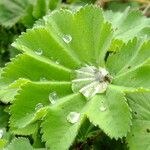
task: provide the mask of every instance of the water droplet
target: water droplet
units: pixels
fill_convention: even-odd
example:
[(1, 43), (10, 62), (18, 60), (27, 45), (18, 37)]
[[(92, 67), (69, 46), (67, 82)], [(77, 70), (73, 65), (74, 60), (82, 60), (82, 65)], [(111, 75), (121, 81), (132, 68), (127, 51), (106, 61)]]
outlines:
[(72, 39), (71, 35), (65, 35), (64, 34), (63, 39), (65, 43), (69, 43), (73, 40)]
[(40, 49), (39, 49), (34, 52), (38, 55), (42, 55), (43, 51)]
[(57, 93), (55, 91), (49, 94), (49, 100), (51, 104), (55, 104), (57, 99)]
[(80, 113), (76, 112), (70, 112), (67, 117), (68, 122), (72, 123), (73, 124), (77, 122), (78, 122), (78, 121), (80, 118)]
[(43, 106), (43, 104), (42, 103), (38, 103), (35, 108), (36, 111), (42, 108)]
[(48, 80), (44, 77), (41, 77), (40, 80), (41, 82), (46, 81)]
[(59, 60), (56, 60), (55, 62), (57, 65), (60, 64)]
[(104, 112), (104, 110), (105, 112), (107, 108), (103, 105), (100, 106), (100, 111)]
[(4, 132), (1, 128), (0, 131), (0, 140), (3, 136)]
[(76, 78), (72, 80), (72, 88), (73, 92), (77, 92), (78, 91), (84, 95), (87, 99), (91, 99), (94, 96), (99, 93), (104, 93), (106, 90), (109, 84), (112, 80), (112, 78), (107, 70), (104, 68), (99, 67), (97, 68), (94, 66), (85, 65), (85, 67), (83, 67), (77, 70), (75, 70), (76, 73), (76, 77), (73, 78)]

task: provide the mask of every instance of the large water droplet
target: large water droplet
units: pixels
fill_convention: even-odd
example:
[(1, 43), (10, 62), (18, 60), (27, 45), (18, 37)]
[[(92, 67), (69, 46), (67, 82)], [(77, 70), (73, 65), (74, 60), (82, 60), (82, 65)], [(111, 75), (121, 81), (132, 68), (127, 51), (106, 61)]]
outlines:
[(101, 105), (99, 109), (101, 109), (99, 110), (103, 112), (106, 111), (107, 108), (105, 107), (107, 106)]
[(1, 128), (0, 131), (0, 140), (3, 136), (4, 132)]
[(80, 113), (76, 112), (70, 112), (67, 117), (68, 122), (72, 123), (73, 124), (79, 121), (80, 117)]
[(43, 104), (42, 103), (38, 103), (35, 108), (36, 112), (37, 111), (43, 107)]
[(63, 39), (65, 43), (69, 43), (73, 40), (72, 39), (71, 35), (65, 35), (64, 34)]
[(49, 100), (51, 104), (55, 104), (57, 99), (57, 93), (55, 91), (49, 94)]
[(43, 51), (40, 49), (38, 49), (34, 52), (38, 55), (42, 55)]
[(109, 73), (105, 68), (98, 67), (86, 65), (86, 66), (81, 68), (77, 70), (75, 70), (75, 75), (76, 75), (75, 79), (72, 80), (72, 88), (73, 92), (78, 92), (78, 91), (84, 95), (87, 99), (91, 99), (94, 96), (99, 93), (104, 93), (106, 90), (109, 84), (112, 80), (112, 78)]

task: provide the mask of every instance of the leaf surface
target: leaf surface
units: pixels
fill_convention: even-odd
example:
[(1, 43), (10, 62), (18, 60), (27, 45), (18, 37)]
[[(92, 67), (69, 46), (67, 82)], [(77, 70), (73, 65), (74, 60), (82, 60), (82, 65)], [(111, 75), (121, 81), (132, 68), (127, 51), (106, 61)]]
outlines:
[(103, 131), (111, 137), (117, 138), (121, 137), (126, 136), (126, 135), (130, 128), (131, 122), (131, 116), (130, 109), (127, 103), (123, 93), (117, 90), (113, 89), (109, 87), (108, 91), (107, 91), (106, 95), (97, 95), (90, 101), (88, 110), (87, 115), (90, 120), (94, 125), (98, 125)]
[(8, 0), (4, 0), (6, 1), (1, 1), (0, 4), (0, 24), (1, 24), (6, 27), (11, 27), (15, 24), (20, 21), (21, 17), (22, 19), (25, 14), (26, 12), (26, 5), (27, 7), (29, 3), (27, 2), (29, 1), (23, 0), (21, 3), (17, 0), (12, 1)]
[[(86, 63), (95, 63), (95, 61), (99, 64), (104, 65), (104, 58), (112, 36), (111, 28), (109, 24), (105, 23), (103, 17), (102, 12), (103, 11), (98, 8), (94, 7), (90, 5), (77, 12), (71, 19), (70, 17), (66, 17), (67, 20), (63, 19), (63, 13), (57, 13), (50, 18), (47, 25), (51, 25), (53, 29), (54, 28), (56, 32), (61, 32), (62, 34), (71, 35), (72, 39), (72, 41), (69, 45), (79, 58), (81, 60)], [(96, 56), (96, 60), (92, 58), (92, 56)], [(101, 57), (101, 58), (98, 57), (102, 56)], [(67, 22), (67, 27), (66, 25)], [(82, 35), (81, 33), (82, 30)]]
[(114, 36), (114, 38), (120, 39), (124, 41), (124, 42), (128, 42), (129, 40), (134, 38), (136, 36), (143, 38), (144, 38), (145, 34), (143, 34), (143, 32), (149, 37), (150, 37), (149, 32), (146, 33), (145, 30), (150, 30), (149, 26), (150, 24), (150, 19), (143, 16), (142, 12), (135, 10), (130, 11), (130, 9), (128, 8), (123, 12), (118, 12), (106, 11), (104, 14), (107, 21), (108, 19), (108, 22), (111, 22), (113, 26), (116, 30)]
[(137, 91), (138, 92), (127, 93), (127, 97), (129, 104), (133, 111), (133, 124), (131, 128), (131, 132), (128, 134), (127, 138), (127, 142), (131, 150), (141, 150), (141, 149), (145, 150), (149, 150), (150, 148), (150, 112), (150, 93), (148, 90), (147, 92)]
[(50, 4), (51, 0), (31, 0), (33, 1), (27, 0), (21, 0), (23, 1), (17, 0), (1, 0), (0, 3), (0, 24), (5, 27), (11, 27), (20, 22), (24, 24), (25, 26), (30, 27), (33, 25), (35, 20), (40, 18), (46, 14), (49, 8), (53, 8), (53, 9), (57, 7), (59, 3), (59, 1), (54, 1), (55, 3), (55, 5), (51, 3)]
[[(43, 139), (45, 140), (48, 147), (55, 150), (65, 150), (69, 148), (75, 139), (76, 136), (81, 125), (84, 120), (84, 116), (82, 113), (82, 109), (84, 106), (86, 102), (86, 101), (82, 95), (80, 94), (74, 94), (67, 97), (62, 98), (59, 103), (50, 108), (48, 113), (45, 119), (42, 124)], [(80, 116), (76, 123), (71, 123), (67, 120), (67, 116), (71, 113), (69, 112), (75, 112), (80, 113)]]
[[(72, 93), (70, 85), (70, 83), (64, 82), (50, 82), (32, 83), (30, 82), (22, 87), (21, 91), (19, 93), (15, 98), (14, 104), (11, 107), (11, 114), (12, 112), (11, 121), (11, 126), (14, 127), (22, 128), (33, 122), (42, 118), (47, 112), (47, 107), (51, 105), (52, 105), (49, 99), (50, 94), (54, 92), (56, 92), (56, 102), (62, 97)], [(20, 111), (20, 108), (22, 108), (22, 111)]]
[(118, 76), (122, 74), (124, 74), (131, 71), (132, 70), (134, 70), (139, 67), (146, 63), (149, 59), (150, 57), (150, 53), (149, 49), (150, 45), (150, 41), (144, 42), (144, 43), (136, 38), (121, 46), (120, 46), (118, 50), (114, 53), (108, 57), (107, 63), (106, 63), (109, 70), (114, 76)]
[(34, 150), (31, 145), (30, 146), (29, 140), (28, 140), (24, 138), (18, 138), (17, 140), (17, 138), (13, 140), (12, 143), (11, 143), (5, 148), (2, 150), (20, 150), (21, 147), (21, 150)]
[[(56, 150), (66, 150), (72, 145), (85, 118), (87, 116), (92, 123), (102, 129), (109, 137), (118, 139), (126, 136), (130, 128), (131, 122), (131, 112), (123, 92), (125, 92), (125, 88), (132, 89), (143, 87), (144, 88), (149, 88), (149, 61), (149, 48), (150, 46), (149, 41), (143, 43), (135, 38), (134, 40), (130, 41), (126, 44), (119, 44), (120, 46), (115, 55), (106, 55), (113, 41), (114, 33), (110, 24), (104, 20), (102, 10), (96, 7), (90, 5), (85, 7), (74, 13), (67, 10), (62, 10), (56, 11), (44, 17), (43, 20), (38, 21), (34, 27), (21, 35), (12, 45), (23, 52), (11, 61), (3, 70), (1, 76), (1, 94), (2, 101), (13, 103), (10, 108), (11, 112), (10, 126), (14, 134), (28, 135), (35, 134), (38, 125), (41, 123), (41, 129), (43, 141), (45, 141), (47, 147)], [(103, 67), (102, 71), (108, 70), (113, 78), (106, 76), (110, 74), (102, 75), (100, 69), (97, 73), (95, 69), (92, 70), (93, 79), (99, 84), (99, 79), (101, 76), (104, 78), (102, 82), (106, 82), (109, 84), (104, 93), (98, 94), (88, 101), (77, 91), (72, 92), (72, 73), (77, 69), (83, 73), (87, 77), (86, 73), (79, 68), (86, 66), (94, 66), (94, 68)], [(70, 118), (70, 113), (76, 115), (73, 121)], [(117, 43), (112, 46), (116, 47)]]
[(146, 89), (148, 88), (149, 90), (150, 86), (150, 82), (149, 78), (150, 74), (150, 65), (144, 65), (136, 69), (125, 74), (123, 74), (115, 78), (114, 77), (113, 84), (126, 87), (141, 88), (146, 88)]

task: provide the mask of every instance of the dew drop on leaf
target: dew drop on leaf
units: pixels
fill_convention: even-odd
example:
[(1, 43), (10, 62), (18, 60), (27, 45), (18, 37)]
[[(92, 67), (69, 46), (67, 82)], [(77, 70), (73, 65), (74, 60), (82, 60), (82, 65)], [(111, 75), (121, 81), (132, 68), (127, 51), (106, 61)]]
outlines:
[(41, 77), (40, 80), (42, 82), (46, 81), (48, 80), (44, 77)]
[(43, 51), (40, 49), (38, 49), (34, 52), (38, 55), (42, 55)]
[(72, 39), (71, 35), (64, 35), (63, 37), (63, 41), (66, 43), (69, 43), (73, 40)]
[(42, 108), (43, 106), (43, 104), (42, 103), (38, 103), (35, 108), (36, 111)]
[(51, 104), (55, 104), (57, 99), (57, 93), (55, 91), (49, 94), (49, 100)]
[(60, 64), (59, 60), (56, 60), (55, 62), (57, 65)]
[(101, 105), (99, 109), (101, 109), (99, 110), (103, 112), (106, 111), (106, 107), (103, 105)]
[(4, 132), (1, 128), (0, 131), (0, 140), (3, 136)]
[(92, 66), (87, 65), (77, 70), (75, 70), (76, 75), (75, 79), (72, 80), (72, 88), (73, 92), (79, 92), (83, 94), (87, 99), (91, 99), (94, 96), (99, 93), (104, 93), (107, 89), (108, 85), (111, 83), (112, 79), (111, 75), (109, 73), (105, 68)]
[(73, 124), (79, 121), (80, 117), (80, 113), (76, 112), (70, 112), (67, 117), (67, 121)]

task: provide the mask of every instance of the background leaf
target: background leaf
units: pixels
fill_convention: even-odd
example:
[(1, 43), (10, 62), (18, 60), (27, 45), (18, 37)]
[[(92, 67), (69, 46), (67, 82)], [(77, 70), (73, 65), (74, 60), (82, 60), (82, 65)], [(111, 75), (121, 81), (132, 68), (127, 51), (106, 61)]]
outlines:
[(115, 30), (114, 38), (125, 41), (126, 42), (132, 39), (136, 36), (142, 37), (142, 38), (146, 36), (147, 35), (149, 38), (149, 32), (145, 32), (146, 34), (142, 34), (143, 31), (147, 29), (149, 31), (150, 19), (145, 17), (140, 11), (134, 10), (130, 11), (130, 9), (128, 8), (123, 12), (118, 12), (106, 11), (104, 14), (107, 21), (108, 19), (108, 22), (111, 22), (113, 27)]
[(28, 140), (24, 138), (17, 138), (19, 139), (15, 139), (11, 142), (13, 143), (9, 143), (11, 144), (9, 145), (5, 148), (2, 150), (20, 150), (20, 148), (23, 150), (33, 150), (32, 146), (29, 144), (29, 140)]
[(127, 138), (127, 142), (131, 150), (140, 150), (144, 149), (146, 150), (150, 149), (150, 144), (149, 146), (150, 140), (150, 93), (148, 90), (147, 92), (137, 91), (138, 92), (128, 93), (127, 92), (127, 97), (129, 104), (133, 111), (133, 124), (131, 128), (131, 132), (128, 134)]

